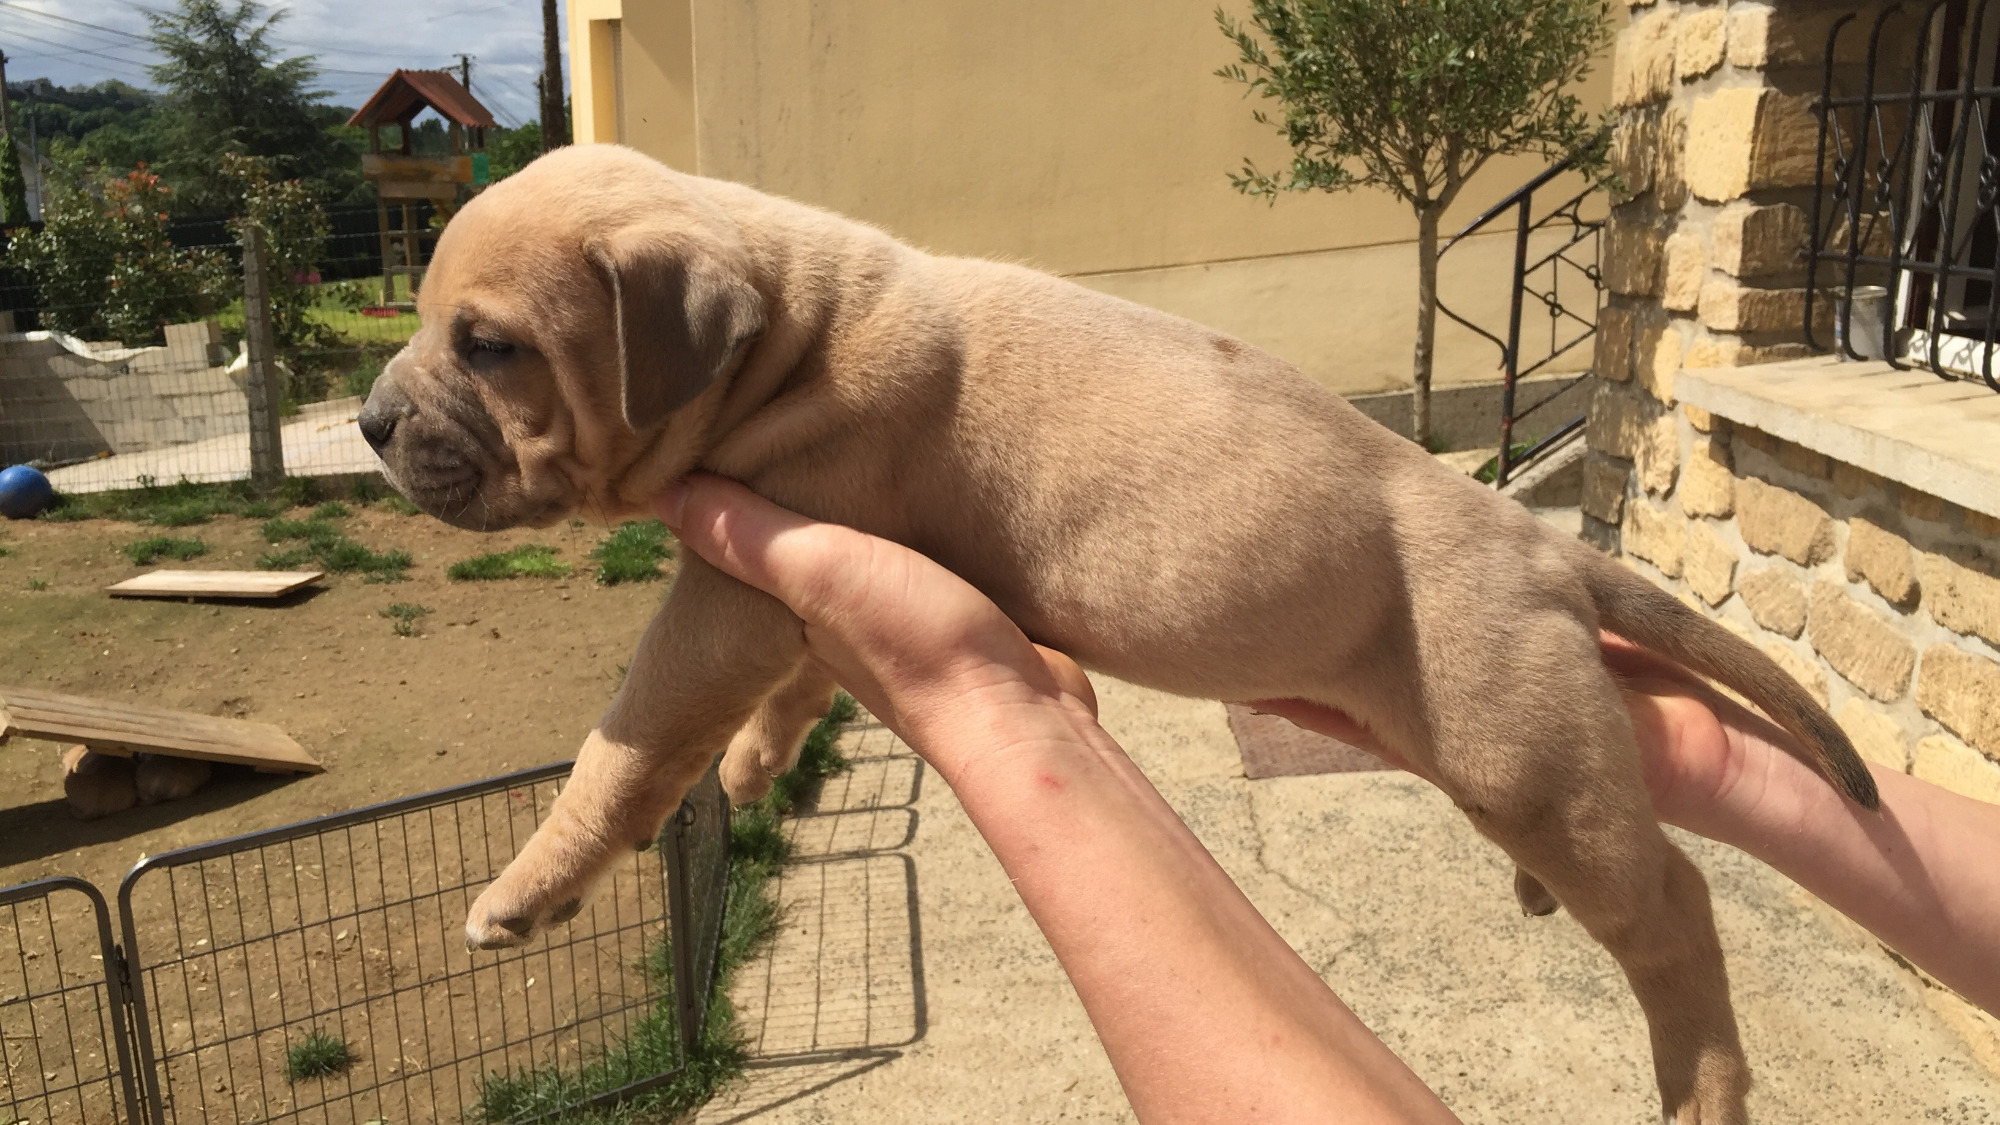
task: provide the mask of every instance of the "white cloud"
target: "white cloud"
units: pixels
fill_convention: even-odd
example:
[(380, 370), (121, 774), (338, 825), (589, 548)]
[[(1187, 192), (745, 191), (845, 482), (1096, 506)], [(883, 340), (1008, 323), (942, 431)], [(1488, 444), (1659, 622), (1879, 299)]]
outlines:
[[(287, 13), (272, 35), (285, 54), (314, 54), (323, 70), (321, 84), (336, 104), (357, 106), (396, 68), (456, 68), (460, 51), (472, 55), (474, 91), (505, 125), (536, 116), (535, 81), (541, 70), (541, 6), (529, 0), (293, 0), (270, 5)], [(88, 85), (110, 78), (150, 87), (145, 65), (158, 60), (149, 47), (126, 36), (144, 36), (149, 30), (142, 5), (127, 0), (0, 0), (0, 50), (7, 52), (9, 81), (45, 77), (60, 85)], [(146, 7), (164, 6), (168, 0), (150, 0)]]

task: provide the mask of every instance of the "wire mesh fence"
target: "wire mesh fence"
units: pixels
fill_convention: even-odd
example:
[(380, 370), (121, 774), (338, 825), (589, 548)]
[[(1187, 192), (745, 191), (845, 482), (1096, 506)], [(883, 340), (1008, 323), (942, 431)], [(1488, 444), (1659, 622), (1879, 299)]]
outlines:
[(88, 1125), (116, 1125), (137, 1119), (137, 1104), (127, 1037), (120, 1033), (124, 1013), (109, 915), (101, 894), (88, 882), (59, 876), (0, 890), (0, 949), (12, 954), (0, 954), (0, 1107), (0, 1118), (10, 1122), (76, 1122)]
[[(60, 491), (81, 493), (173, 483), (241, 480), (251, 477), (251, 331), (258, 310), (246, 303), (247, 263), (238, 235), (217, 221), (176, 225), (172, 239), (137, 257), (129, 247), (92, 254), (70, 247), (30, 268), (34, 256), (20, 249), (32, 233), (12, 231), (16, 245), (0, 287), (7, 322), (0, 325), (0, 464), (27, 463), (45, 470)], [(406, 242), (381, 239), (376, 207), (331, 212), (328, 237), (312, 268), (267, 278), (277, 316), (273, 365), (285, 473), (318, 476), (374, 472), (380, 467), (353, 420), (383, 365), (417, 329), (411, 273), (385, 273), (383, 266), (402, 268)], [(407, 220), (429, 231), (427, 204)], [(429, 250), (429, 236), (415, 242), (420, 260)]]
[[(728, 803), (712, 770), (663, 830), (656, 846), (620, 864), (580, 915), (521, 951), (468, 952), (461, 931), (467, 908), (546, 815), (569, 770), (561, 764), (153, 857), (135, 866), (118, 891), (123, 946), (114, 948), (101, 897), (87, 883), (59, 879), (0, 892), (0, 924), (12, 920), (20, 945), (19, 982), (0, 966), (0, 1020), (11, 1054), (46, 1078), (0, 1089), (0, 1121), (237, 1125), (255, 1122), (528, 1121), (621, 1100), (674, 1079), (699, 1040), (720, 932), (728, 861)], [(96, 911), (50, 907), (60, 893), (94, 902)]]

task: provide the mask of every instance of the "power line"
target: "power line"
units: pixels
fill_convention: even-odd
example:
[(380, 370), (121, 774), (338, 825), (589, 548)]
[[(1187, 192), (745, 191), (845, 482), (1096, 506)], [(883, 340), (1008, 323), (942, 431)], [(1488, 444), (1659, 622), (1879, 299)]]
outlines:
[(151, 40), (147, 37), (107, 26), (91, 23), (39, 10), (11, 0), (0, 0), (0, 6), (48, 20), (56, 21), (110, 34), (128, 40), (144, 43), (150, 46)]
[(472, 86), (472, 92), (501, 116), (503, 125), (509, 128), (519, 128), (523, 121), (512, 108), (504, 104), (480, 83), (475, 82)]
[(86, 54), (111, 61), (144, 68), (153, 65), (141, 60), (136, 60), (108, 54), (86, 47), (45, 39), (16, 31), (4, 33), (12, 38), (22, 39), (62, 49), (66, 53), (73, 54), (77, 53)]

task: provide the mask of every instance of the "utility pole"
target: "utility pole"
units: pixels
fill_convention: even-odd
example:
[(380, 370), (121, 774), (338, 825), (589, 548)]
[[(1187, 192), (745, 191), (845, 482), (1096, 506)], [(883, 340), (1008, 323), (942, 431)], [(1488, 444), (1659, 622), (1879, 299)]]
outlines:
[(11, 100), (5, 94), (5, 65), (8, 60), (4, 52), (0, 50), (0, 132), (4, 132), (9, 144), (13, 141), (13, 127), (11, 107)]
[(470, 92), (471, 55), (461, 53), (456, 56), (460, 61), (460, 70), (461, 84)]
[(570, 137), (563, 93), (557, 0), (543, 0), (544, 44), (544, 69), (541, 85), (541, 137), (543, 152), (567, 145)]

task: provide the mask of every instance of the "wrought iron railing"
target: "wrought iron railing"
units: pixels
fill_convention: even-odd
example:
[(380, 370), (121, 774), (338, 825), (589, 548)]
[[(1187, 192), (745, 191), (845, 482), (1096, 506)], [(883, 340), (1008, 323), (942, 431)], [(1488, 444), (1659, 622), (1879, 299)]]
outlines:
[[(1519, 401), (1520, 384), (1595, 337), (1603, 287), (1599, 253), (1603, 219), (1587, 217), (1586, 209), (1599, 188), (1595, 181), (1576, 192), (1561, 195), (1558, 203), (1537, 217), (1537, 194), (1545, 201), (1558, 190), (1549, 186), (1578, 167), (1581, 158), (1571, 156), (1539, 174), (1458, 231), (1440, 252), (1440, 261), (1459, 243), (1496, 223), (1512, 218), (1515, 232), (1508, 321), (1503, 338), (1438, 302), (1439, 311), (1500, 348), (1503, 376), (1499, 450), (1494, 466), (1493, 485), (1503, 487), (1517, 472), (1580, 436), (1587, 416), (1581, 411), (1524, 448), (1516, 448), (1516, 428), (1589, 377), (1588, 369), (1539, 392), (1534, 401), (1524, 406)], [(1546, 316), (1546, 336), (1522, 323), (1531, 300)]]
[[(1823, 350), (1828, 343), (1850, 359), (1883, 359), (1899, 368), (1923, 365), (1947, 380), (1975, 375), (1997, 391), (1994, 354), (2000, 310), (2000, 125), (1993, 114), (2000, 92), (2000, 10), (1985, 0), (1934, 0), (1926, 6), (1893, 4), (1867, 24), (1866, 54), (1857, 74), (1843, 40), (1863, 26), (1852, 12), (1838, 19), (1828, 31), (1820, 96), (1814, 107), (1820, 122), (1806, 277), (1805, 331), (1808, 342)], [(1822, 338), (1830, 320), (1833, 340)]]

